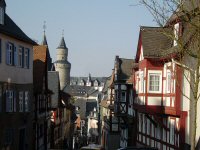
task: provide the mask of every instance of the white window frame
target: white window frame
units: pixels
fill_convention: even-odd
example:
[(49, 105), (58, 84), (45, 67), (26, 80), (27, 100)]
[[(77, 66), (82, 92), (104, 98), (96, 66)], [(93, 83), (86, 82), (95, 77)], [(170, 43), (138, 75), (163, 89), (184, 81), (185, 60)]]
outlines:
[(18, 66), (21, 67), (23, 66), (23, 57), (22, 59), (23, 55), (22, 53), (23, 53), (22, 47), (19, 47), (18, 50)]
[(175, 140), (175, 119), (170, 119), (170, 125), (169, 123), (170, 127), (170, 144), (174, 144)]
[(24, 110), (25, 112), (29, 112), (29, 92), (27, 91), (25, 91), (24, 96)]
[[(151, 93), (161, 93), (162, 91), (162, 71), (154, 70), (149, 70), (148, 73), (148, 92)], [(158, 91), (152, 90), (150, 88), (150, 77), (151, 75), (155, 75), (159, 76), (159, 87)]]
[(144, 93), (144, 72), (142, 70), (140, 73), (140, 93)]
[(20, 91), (19, 94), (19, 112), (23, 112), (24, 110), (24, 95), (23, 91)]
[(8, 45), (9, 50), (8, 48), (9, 54), (9, 63), (8, 61), (9, 65), (12, 65), (14, 60), (13, 59), (13, 53), (14, 55), (13, 50), (13, 45), (10, 43), (8, 43), (9, 47)]
[(11, 90), (7, 90), (6, 93), (6, 112), (14, 112), (14, 92)]
[(24, 68), (28, 68), (28, 60), (29, 62), (28, 57), (29, 57), (28, 54), (28, 49), (26, 47), (24, 50)]
[(166, 83), (166, 89), (167, 91), (165, 92), (170, 93), (171, 91), (171, 82), (172, 74), (170, 70), (167, 70), (166, 80), (167, 78)]

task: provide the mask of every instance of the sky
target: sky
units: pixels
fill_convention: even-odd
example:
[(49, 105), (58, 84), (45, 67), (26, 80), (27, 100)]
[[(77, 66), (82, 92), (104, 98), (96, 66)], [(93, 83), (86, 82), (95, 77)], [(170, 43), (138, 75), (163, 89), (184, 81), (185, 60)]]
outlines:
[(114, 65), (114, 60), (116, 55), (122, 58), (134, 59), (135, 57), (137, 46), (140, 26), (155, 26), (156, 24), (153, 20), (152, 16), (144, 6), (138, 5), (138, 0), (33, 0), (35, 1), (27, 0), (6, 0), (7, 5), (6, 12), (23, 31), (31, 38), (40, 43), (41, 43), (43, 35), (43, 30), (44, 20), (46, 23), (46, 35), (51, 57), (55, 62), (56, 58), (56, 49), (60, 42), (62, 36), (62, 32), (64, 29), (64, 38), (69, 51), (68, 59), (71, 64), (71, 76), (88, 76), (89, 72), (93, 76), (99, 77), (104, 76), (110, 76)]

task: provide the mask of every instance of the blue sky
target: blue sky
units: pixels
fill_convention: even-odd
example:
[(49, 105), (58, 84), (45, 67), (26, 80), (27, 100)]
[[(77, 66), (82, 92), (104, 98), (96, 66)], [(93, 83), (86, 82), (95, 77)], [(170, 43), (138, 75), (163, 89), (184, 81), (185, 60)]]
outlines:
[(33, 0), (35, 1), (27, 0), (6, 0), (7, 4), (7, 13), (26, 34), (33, 39), (41, 43), (43, 34), (43, 22), (46, 21), (46, 34), (51, 56), (55, 62), (56, 58), (56, 48), (59, 44), (62, 36), (62, 31), (64, 28), (64, 35), (66, 44), (69, 50), (69, 58), (68, 58), (72, 65), (71, 72), (71, 76), (88, 76), (89, 72), (93, 76), (108, 76), (111, 74), (114, 63), (115, 56), (118, 55), (123, 58), (134, 58), (138, 40), (139, 28), (141, 26), (154, 26), (156, 25), (151, 15), (144, 6), (130, 6), (138, 3), (138, 0)]

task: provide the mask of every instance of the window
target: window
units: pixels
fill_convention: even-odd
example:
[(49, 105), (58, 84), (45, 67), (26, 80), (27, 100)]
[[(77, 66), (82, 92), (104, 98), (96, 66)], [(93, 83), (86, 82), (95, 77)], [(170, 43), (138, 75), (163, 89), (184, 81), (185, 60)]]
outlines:
[(19, 93), (19, 112), (23, 112), (23, 105), (24, 107), (23, 102), (24, 97), (23, 99), (24, 96), (22, 91), (20, 92)]
[(25, 112), (28, 112), (29, 110), (29, 92), (27, 90), (25, 93), (24, 102), (25, 108)]
[(161, 73), (149, 73), (149, 92), (152, 92), (157, 93), (161, 92)]
[(170, 143), (173, 144), (174, 144), (175, 130), (175, 120), (174, 119), (170, 119)]
[(126, 93), (127, 92), (123, 91), (121, 93), (121, 102), (126, 102)]
[(6, 112), (15, 112), (16, 110), (16, 92), (11, 90), (7, 90), (6, 93)]
[(140, 92), (143, 93), (144, 91), (144, 77), (143, 70), (140, 74)]
[(9, 65), (13, 65), (17, 66), (18, 61), (17, 60), (18, 58), (17, 57), (18, 53), (17, 55), (17, 50), (13, 43), (7, 43), (7, 44), (6, 48), (7, 46), (6, 52), (6, 64)]
[(171, 72), (169, 70), (167, 73), (167, 93), (170, 93), (171, 89)]
[(27, 47), (24, 51), (24, 68), (29, 68), (29, 49)]
[(12, 144), (12, 143), (14, 139), (14, 129), (10, 128), (7, 128), (5, 131), (5, 136), (4, 134), (5, 141), (5, 145), (9, 145)]
[(9, 43), (7, 46), (7, 64), (12, 65), (13, 63), (13, 51), (14, 53), (13, 49), (13, 45)]
[(19, 47), (18, 52), (18, 65), (19, 67), (23, 67), (23, 48), (21, 47)]

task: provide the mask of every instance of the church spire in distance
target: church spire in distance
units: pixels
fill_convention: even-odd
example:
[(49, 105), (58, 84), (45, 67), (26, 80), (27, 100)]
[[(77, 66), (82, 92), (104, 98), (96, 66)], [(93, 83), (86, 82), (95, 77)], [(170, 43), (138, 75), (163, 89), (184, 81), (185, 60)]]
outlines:
[(43, 30), (44, 30), (43, 33), (44, 31), (43, 38), (41, 45), (48, 45), (45, 32), (46, 28), (46, 21), (44, 21)]

